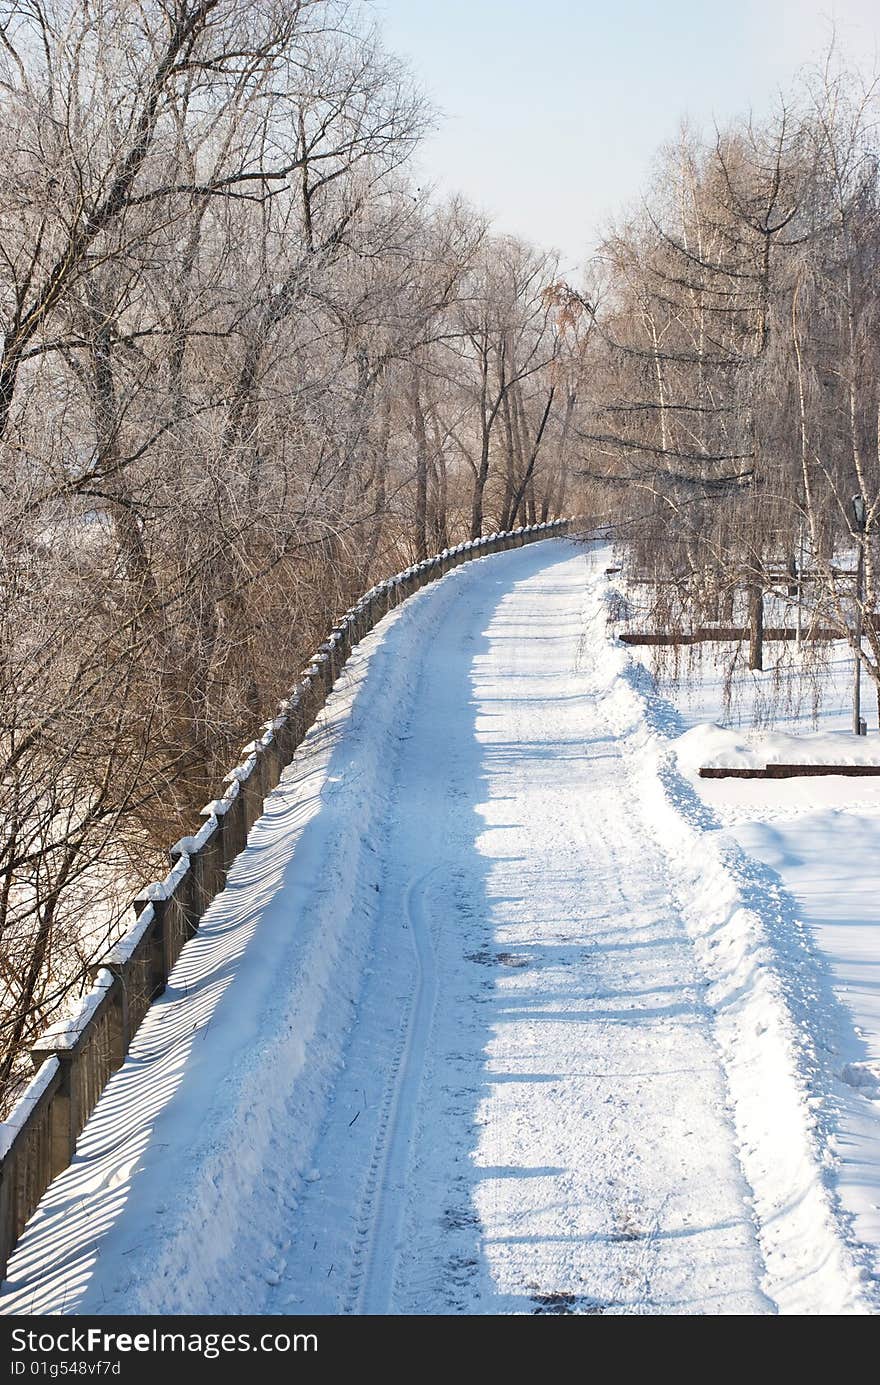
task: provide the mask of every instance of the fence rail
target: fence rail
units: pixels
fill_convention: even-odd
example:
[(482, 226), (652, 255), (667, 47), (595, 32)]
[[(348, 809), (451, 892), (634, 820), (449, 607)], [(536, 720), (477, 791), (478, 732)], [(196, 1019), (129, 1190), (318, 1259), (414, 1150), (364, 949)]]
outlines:
[(243, 748), (241, 762), (225, 777), (223, 795), (202, 809), (202, 825), (194, 836), (182, 838), (171, 850), (172, 868), (164, 880), (148, 886), (134, 901), (135, 923), (91, 973), (92, 987), (74, 1016), (50, 1028), (31, 1051), (36, 1074), (0, 1130), (0, 1276), (24, 1227), (51, 1181), (72, 1161), (77, 1141), (109, 1078), (119, 1068), (153, 1000), (160, 995), (186, 942), (195, 935), (206, 908), (223, 887), (229, 870), (282, 773), (320, 712), (351, 650), (390, 611), (416, 591), (465, 562), (545, 538), (569, 534), (578, 521), (562, 519), (466, 542), (409, 568), (372, 588), (335, 626), (259, 738)]
[[(693, 631), (634, 631), (624, 632), (619, 635), (620, 642), (632, 646), (668, 646), (672, 647), (714, 642), (743, 642), (750, 639), (751, 631), (749, 626), (702, 626)], [(808, 625), (800, 632), (794, 627), (764, 627), (762, 634), (765, 642), (803, 641), (812, 643), (831, 642), (846, 638), (845, 630), (828, 627), (812, 627)]]

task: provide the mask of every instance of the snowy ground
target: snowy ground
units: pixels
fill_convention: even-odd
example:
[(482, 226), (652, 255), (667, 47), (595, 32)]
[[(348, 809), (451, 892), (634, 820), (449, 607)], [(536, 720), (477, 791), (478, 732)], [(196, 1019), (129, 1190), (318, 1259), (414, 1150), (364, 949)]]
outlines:
[[(772, 900), (780, 944), (799, 934), (804, 951), (798, 985), (792, 968), (790, 1003), (818, 1052), (813, 1080), (827, 1149), (830, 1185), (854, 1240), (868, 1248), (862, 1262), (880, 1279), (880, 873), (880, 778), (827, 777), (781, 781), (699, 780), (699, 765), (745, 766), (772, 763), (880, 763), (875, 693), (864, 679), (861, 704), (871, 727), (865, 738), (851, 732), (852, 657), (844, 643), (837, 643), (828, 650), (828, 666), (805, 674), (793, 646), (768, 645), (767, 671), (752, 675), (742, 666), (736, 674), (733, 706), (724, 706), (723, 683), (730, 647), (704, 645), (691, 673), (676, 686), (665, 677), (641, 681), (642, 688), (656, 689), (675, 764), (696, 801), (707, 810), (702, 826), (718, 828), (719, 844), (734, 871)], [(772, 729), (753, 726), (756, 710), (760, 721), (774, 717)], [(645, 668), (653, 662), (640, 651)], [(821, 694), (813, 707), (813, 689)]]
[(845, 1086), (867, 1122), (878, 1108), (871, 1082), (839, 1083), (836, 1070), (868, 1059), (795, 898), (757, 857), (748, 857), (676, 761), (671, 743), (687, 726), (626, 651), (608, 638), (607, 554), (551, 541), (465, 566), (411, 599), (364, 642), (261, 821), (84, 1132), (75, 1164), (52, 1185), (19, 1245), (0, 1306), (6, 1313), (858, 1313), (877, 1309), (867, 1216), (853, 1220), (846, 1198)]

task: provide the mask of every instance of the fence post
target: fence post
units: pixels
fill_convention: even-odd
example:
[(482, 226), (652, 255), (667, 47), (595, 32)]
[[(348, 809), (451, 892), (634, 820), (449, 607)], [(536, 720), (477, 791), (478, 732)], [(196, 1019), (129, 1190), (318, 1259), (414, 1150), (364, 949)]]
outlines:
[(53, 1179), (72, 1162), (79, 1129), (77, 1122), (76, 1092), (73, 1080), (72, 1059), (70, 1054), (43, 1053), (36, 1048), (30, 1051), (35, 1070), (39, 1069), (47, 1057), (55, 1056), (59, 1064), (59, 1081), (48, 1112), (51, 1175)]

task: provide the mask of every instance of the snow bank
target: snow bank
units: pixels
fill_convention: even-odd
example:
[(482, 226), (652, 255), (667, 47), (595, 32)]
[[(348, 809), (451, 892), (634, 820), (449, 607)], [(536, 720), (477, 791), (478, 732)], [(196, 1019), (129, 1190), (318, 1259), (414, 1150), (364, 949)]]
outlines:
[[(709, 985), (708, 998), (716, 1013), (716, 1036), (724, 1063), (743, 1170), (753, 1193), (757, 1225), (766, 1266), (765, 1291), (786, 1314), (855, 1314), (871, 1312), (864, 1285), (870, 1273), (859, 1249), (852, 1243), (831, 1184), (832, 1149), (819, 1115), (821, 1098), (814, 1085), (822, 1066), (818, 1051), (821, 1038), (812, 1032), (809, 1007), (798, 998), (798, 978), (810, 961), (803, 939), (773, 928), (779, 904), (761, 894), (761, 886), (748, 879), (747, 860), (731, 841), (721, 841), (710, 813), (680, 770), (692, 771), (708, 755), (763, 754), (758, 740), (716, 727), (698, 727), (682, 736), (674, 708), (654, 694), (650, 677), (608, 633), (608, 603), (621, 594), (610, 584), (596, 585), (592, 605), (593, 638), (606, 642), (604, 697), (608, 717), (626, 749), (630, 771), (654, 823), (656, 837), (670, 860), (673, 888)], [(791, 753), (790, 737), (764, 736), (759, 740), (774, 753)], [(827, 750), (837, 737), (819, 737)], [(606, 564), (599, 554), (597, 572)]]
[(724, 829), (752, 860), (763, 863), (767, 880), (778, 898), (788, 932), (802, 930), (814, 952), (813, 965), (801, 973), (810, 990), (801, 1008), (822, 1040), (817, 1053), (823, 1065), (814, 1080), (814, 1088), (821, 1082), (823, 1109), (829, 1116), (829, 1146), (834, 1154), (834, 1188), (857, 1241), (873, 1255), (873, 1273), (880, 1284), (880, 992), (876, 983), (880, 958), (880, 923), (877, 904), (877, 863), (880, 858), (880, 813), (865, 803), (861, 792), (845, 808), (817, 807), (790, 814), (775, 802), (757, 807), (766, 820), (751, 818)]

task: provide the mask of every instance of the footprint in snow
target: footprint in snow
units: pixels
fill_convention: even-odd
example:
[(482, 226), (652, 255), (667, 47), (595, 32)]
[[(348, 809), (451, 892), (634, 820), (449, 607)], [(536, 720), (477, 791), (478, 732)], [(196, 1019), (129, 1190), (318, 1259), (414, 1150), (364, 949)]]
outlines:
[(845, 1065), (840, 1075), (842, 1080), (848, 1085), (869, 1099), (873, 1100), (880, 1099), (880, 1067), (864, 1062), (854, 1062)]

